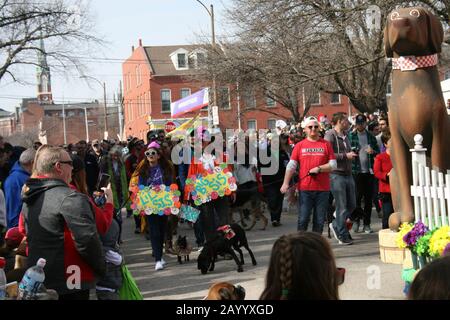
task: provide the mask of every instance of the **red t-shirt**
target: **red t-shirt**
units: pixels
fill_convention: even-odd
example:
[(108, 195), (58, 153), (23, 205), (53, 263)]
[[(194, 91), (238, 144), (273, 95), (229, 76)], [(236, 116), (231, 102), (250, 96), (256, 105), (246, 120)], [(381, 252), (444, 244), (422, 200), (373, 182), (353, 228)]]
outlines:
[(322, 172), (315, 176), (308, 176), (308, 172), (313, 168), (326, 164), (331, 160), (335, 159), (334, 151), (330, 143), (322, 138), (316, 141), (311, 141), (307, 139), (303, 139), (301, 142), (297, 143), (292, 153), (291, 160), (294, 160), (298, 162), (300, 167), (298, 190), (309, 191), (330, 191), (330, 182), (329, 173)]

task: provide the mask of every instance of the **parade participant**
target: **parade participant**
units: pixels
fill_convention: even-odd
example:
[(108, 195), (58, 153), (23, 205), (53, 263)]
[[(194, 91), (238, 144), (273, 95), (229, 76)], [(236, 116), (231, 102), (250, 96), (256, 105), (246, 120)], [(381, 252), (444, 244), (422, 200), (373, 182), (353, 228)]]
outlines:
[(394, 212), (391, 195), (389, 180), (390, 175), (392, 171), (392, 163), (390, 157), (390, 150), (389, 145), (390, 137), (390, 133), (389, 129), (385, 129), (382, 134), (381, 138), (386, 151), (376, 156), (374, 164), (374, 172), (375, 176), (379, 181), (379, 191), (381, 196), (383, 216), (382, 221), (382, 228), (385, 229), (389, 228), (388, 220), (390, 215)]
[(97, 162), (97, 157), (88, 152), (88, 146), (85, 140), (80, 140), (76, 145), (77, 152), (76, 154), (83, 160), (86, 173), (86, 181), (88, 190), (90, 196), (95, 190), (96, 185), (99, 174), (99, 166)]
[(347, 228), (346, 221), (356, 206), (355, 193), (355, 184), (351, 172), (352, 159), (358, 155), (351, 150), (350, 142), (346, 135), (350, 125), (349, 121), (346, 114), (341, 111), (333, 115), (332, 121), (334, 128), (328, 131), (325, 135), (324, 139), (330, 142), (333, 148), (337, 162), (337, 168), (332, 171), (330, 175), (331, 191), (335, 200), (336, 210), (336, 217), (330, 225), (332, 231), (339, 244), (350, 245), (353, 243)]
[(267, 271), (265, 288), (259, 300), (339, 300), (338, 286), (343, 282), (343, 269), (337, 269), (333, 252), (327, 240), (317, 233), (309, 232), (300, 232), (281, 236), (273, 246), (268, 269)]
[[(170, 186), (175, 180), (175, 171), (172, 163), (162, 155), (160, 145), (154, 141), (148, 145), (148, 147), (145, 153), (146, 157), (143, 164), (139, 170), (139, 185), (150, 186), (158, 186), (164, 184)], [(151, 214), (146, 216), (150, 230), (150, 237), (155, 263), (155, 270), (162, 270), (166, 263), (162, 256), (168, 217), (165, 215)]]
[(300, 166), (298, 189), (300, 191), (299, 204), (298, 223), (297, 230), (307, 231), (312, 210), (314, 212), (313, 217), (313, 232), (322, 233), (327, 211), (330, 188), (329, 172), (337, 166), (333, 150), (331, 144), (319, 136), (319, 121), (314, 117), (310, 117), (305, 120), (303, 125), (307, 138), (298, 143), (295, 147), (292, 153), (291, 159), (287, 167), (283, 185), (280, 190), (283, 194), (288, 190), (291, 179), (295, 173), (298, 165)]
[[(229, 224), (229, 196), (224, 196), (202, 204), (199, 208), (201, 212), (199, 216), (200, 222), (206, 241), (210, 240), (215, 234), (217, 227)], [(206, 173), (207, 169), (211, 170), (220, 164), (220, 158), (218, 159), (206, 149), (211, 142), (212, 144), (211, 134), (202, 125), (196, 129), (196, 137), (197, 141), (201, 141), (202, 152), (200, 157), (197, 160), (194, 155), (189, 168), (188, 177), (194, 175)], [(190, 193), (186, 189), (185, 196), (185, 200), (190, 199)], [(235, 194), (232, 194), (232, 200), (235, 201)], [(229, 167), (231, 173), (233, 168)], [(215, 218), (216, 214), (217, 216), (217, 224)], [(221, 159), (226, 163), (224, 158)]]
[[(96, 227), (94, 213), (87, 196), (70, 189), (69, 185), (71, 179), (73, 163), (68, 153), (60, 147), (44, 146), (39, 149), (35, 158), (33, 177), (27, 182), (23, 198), (24, 205), (22, 211), (27, 232), (28, 248), (28, 266), (34, 266), (39, 258), (44, 258), (47, 262), (45, 267), (46, 275), (44, 283), (47, 289), (52, 289), (56, 290), (61, 300), (70, 299), (89, 300), (89, 289), (94, 288), (97, 276), (103, 276), (105, 269), (105, 262), (101, 244)], [(79, 265), (82, 280), (80, 285), (81, 289), (72, 289), (67, 286), (67, 279), (72, 273), (66, 264), (66, 257), (79, 253), (83, 263)], [(72, 235), (69, 239), (64, 237), (64, 230), (66, 225)]]
[(279, 149), (272, 154), (272, 140), (267, 147), (267, 154), (270, 159), (269, 163), (265, 165), (259, 164), (260, 168), (270, 167), (273, 162), (278, 162), (278, 170), (273, 174), (264, 174), (261, 170), (264, 191), (267, 199), (271, 216), (272, 226), (276, 227), (280, 226), (281, 214), (283, 207), (283, 202), (284, 196), (280, 190), (283, 183), (287, 164), (289, 163), (291, 150), (288, 141), (288, 135), (282, 133), (279, 137)]

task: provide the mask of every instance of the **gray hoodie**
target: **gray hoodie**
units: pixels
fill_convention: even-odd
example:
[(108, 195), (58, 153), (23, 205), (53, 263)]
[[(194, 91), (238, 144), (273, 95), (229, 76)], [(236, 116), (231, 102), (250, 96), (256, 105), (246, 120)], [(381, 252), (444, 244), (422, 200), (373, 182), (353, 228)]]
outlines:
[(346, 135), (342, 136), (338, 134), (338, 132), (334, 129), (329, 129), (325, 134), (324, 139), (330, 142), (333, 148), (337, 162), (337, 168), (331, 172), (340, 175), (348, 176), (352, 174), (352, 161), (346, 157), (346, 153), (351, 152), (351, 145), (349, 140)]

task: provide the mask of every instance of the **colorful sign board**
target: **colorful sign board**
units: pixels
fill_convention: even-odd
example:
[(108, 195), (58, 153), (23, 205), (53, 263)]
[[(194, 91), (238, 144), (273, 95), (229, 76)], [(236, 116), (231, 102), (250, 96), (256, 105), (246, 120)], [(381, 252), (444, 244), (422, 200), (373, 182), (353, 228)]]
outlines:
[(194, 201), (195, 205), (199, 206), (204, 203), (217, 199), (217, 198), (226, 196), (237, 190), (236, 180), (225, 164), (214, 168), (214, 170), (210, 170), (202, 175), (191, 176), (186, 179), (186, 191), (190, 193), (191, 197)]
[(152, 214), (165, 215), (169, 215), (171, 214), (178, 215), (181, 205), (180, 199), (181, 193), (178, 189), (177, 183), (170, 186), (163, 185), (157, 186), (151, 186), (151, 187), (140, 185), (133, 200), (132, 209), (143, 211), (148, 215)]
[(177, 101), (171, 103), (171, 116), (174, 117), (180, 116), (186, 113), (198, 110), (208, 105), (209, 101), (209, 91), (207, 87), (195, 93)]

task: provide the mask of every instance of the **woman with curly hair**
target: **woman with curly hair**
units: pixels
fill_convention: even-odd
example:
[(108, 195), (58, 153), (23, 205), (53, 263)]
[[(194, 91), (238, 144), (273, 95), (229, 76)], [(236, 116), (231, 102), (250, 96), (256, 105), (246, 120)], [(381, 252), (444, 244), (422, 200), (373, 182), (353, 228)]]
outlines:
[(262, 300), (339, 300), (338, 287), (343, 281), (344, 269), (337, 269), (334, 256), (328, 241), (319, 234), (311, 232), (300, 232), (281, 236), (275, 243), (272, 250), (269, 266), (266, 278), (266, 286), (260, 298)]

